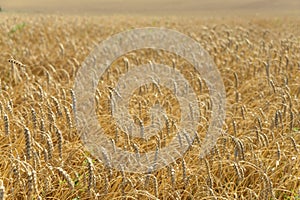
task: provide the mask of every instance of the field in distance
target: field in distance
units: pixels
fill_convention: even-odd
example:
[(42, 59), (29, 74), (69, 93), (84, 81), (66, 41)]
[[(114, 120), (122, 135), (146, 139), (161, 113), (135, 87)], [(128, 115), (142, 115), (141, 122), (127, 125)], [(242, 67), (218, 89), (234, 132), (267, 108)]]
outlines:
[(150, 1), (142, 0), (89, 0), (86, 1), (72, 0), (61, 1), (57, 0), (47, 0), (43, 1), (33, 0), (24, 1), (18, 0), (11, 1), (7, 0), (3, 0), (0, 6), (7, 10), (11, 10), (31, 12), (50, 12), (79, 13), (114, 14), (134, 14), (161, 15), (176, 15), (180, 14), (189, 15), (214, 14), (224, 14), (229, 15), (233, 13), (246, 14), (259, 14), (264, 15), (273, 14), (300, 15), (300, 1), (296, 0), (247, 0), (243, 1), (233, 0), (224, 1), (220, 0), (172, 0), (154, 0)]

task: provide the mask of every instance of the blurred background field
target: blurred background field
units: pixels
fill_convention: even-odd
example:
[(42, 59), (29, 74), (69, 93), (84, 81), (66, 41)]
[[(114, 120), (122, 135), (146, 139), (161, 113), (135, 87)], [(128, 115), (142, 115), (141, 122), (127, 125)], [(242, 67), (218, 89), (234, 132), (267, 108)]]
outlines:
[(46, 0), (42, 1), (34, 0), (28, 0), (24, 1), (20, 0), (1, 0), (0, 6), (2, 6), (4, 10), (27, 12), (54, 12), (84, 14), (82, 13), (97, 14), (133, 14), (156, 15), (214, 15), (221, 14), (225, 15), (240, 14), (263, 15), (267, 15), (274, 14), (278, 15), (282, 14), (287, 15), (300, 15), (300, 1), (296, 0), (245, 0), (241, 1), (237, 0), (228, 0), (224, 1), (220, 0), (154, 0), (150, 1), (144, 0), (89, 0), (85, 1), (73, 0), (67, 0), (63, 1), (55, 0)]

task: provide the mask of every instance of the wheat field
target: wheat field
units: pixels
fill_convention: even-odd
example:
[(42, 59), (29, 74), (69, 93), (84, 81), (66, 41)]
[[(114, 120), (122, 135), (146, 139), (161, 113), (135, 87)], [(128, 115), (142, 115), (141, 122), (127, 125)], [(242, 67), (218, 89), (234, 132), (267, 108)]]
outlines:
[[(226, 17), (175, 17), (91, 16), (0, 13), (0, 67), (1, 71), (0, 106), (0, 199), (69, 199), (73, 200), (92, 199), (283, 199), (300, 199), (300, 21), (299, 17), (255, 17), (236, 18)], [(131, 52), (114, 61), (109, 72), (105, 73), (98, 85), (98, 89), (96, 95), (98, 120), (115, 146), (131, 151), (145, 152), (167, 146), (172, 134), (165, 138), (166, 132), (175, 132), (176, 120), (181, 115), (175, 110), (179, 103), (166, 88), (146, 86), (135, 93), (130, 104), (130, 113), (147, 123), (151, 122), (146, 110), (159, 100), (168, 111), (170, 127), (166, 126), (154, 137), (147, 142), (128, 137), (122, 132), (116, 134), (117, 128), (110, 113), (109, 97), (110, 90), (107, 86), (114, 87), (121, 73), (126, 73), (126, 64), (131, 68), (153, 61), (175, 67), (189, 80), (196, 92), (202, 117), (201, 124), (198, 129), (197, 138), (183, 157), (166, 167), (150, 173), (138, 174), (119, 171), (109, 167), (102, 161), (93, 156), (85, 147), (80, 138), (80, 132), (76, 126), (73, 107), (76, 96), (73, 91), (74, 80), (81, 64), (97, 44), (112, 35), (126, 30), (140, 27), (165, 27), (179, 31), (198, 41), (213, 59), (222, 76), (226, 91), (226, 118), (221, 135), (212, 151), (203, 158), (198, 158), (202, 143), (211, 115), (211, 107), (208, 90), (200, 74), (196, 73), (187, 61), (169, 52), (158, 52), (147, 49)]]

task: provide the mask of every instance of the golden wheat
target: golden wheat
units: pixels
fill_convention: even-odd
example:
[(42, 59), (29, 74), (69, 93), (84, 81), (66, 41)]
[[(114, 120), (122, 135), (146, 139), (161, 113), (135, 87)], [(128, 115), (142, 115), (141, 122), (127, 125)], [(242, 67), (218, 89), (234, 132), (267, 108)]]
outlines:
[[(298, 18), (275, 19), (253, 18), (240, 19), (159, 17), (159, 18), (146, 17), (136, 18), (127, 17), (21, 15), (0, 14), (0, 65), (1, 71), (0, 78), (0, 199), (175, 199), (300, 199), (300, 158), (299, 154), (300, 132), (300, 31)], [(209, 53), (221, 73), (226, 90), (226, 118), (221, 135), (212, 151), (202, 159), (198, 157), (211, 117), (213, 107), (205, 81), (189, 62), (177, 55), (160, 50), (143, 49), (130, 52), (115, 60), (99, 81), (95, 96), (98, 119), (115, 151), (119, 148), (135, 153), (136, 160), (140, 160), (141, 154), (151, 150), (157, 153), (169, 144), (172, 139), (178, 140), (182, 145), (185, 141), (191, 145), (185, 155), (164, 168), (156, 170), (155, 165), (149, 166), (148, 173), (140, 174), (126, 172), (123, 165), (121, 171), (114, 170), (109, 158), (109, 153), (103, 149), (102, 153), (104, 160), (99, 160), (85, 148), (80, 138), (81, 132), (76, 127), (76, 94), (73, 89), (74, 79), (81, 64), (97, 43), (116, 33), (134, 27), (145, 27), (148, 26), (162, 26), (183, 32), (199, 42)], [(157, 63), (162, 63), (180, 71), (196, 92), (199, 104), (200, 122), (193, 142), (191, 136), (176, 134), (179, 128), (180, 106), (175, 97), (176, 93), (183, 92), (177, 83), (173, 82), (174, 94), (154, 80), (152, 84), (146, 85), (133, 92), (129, 110), (140, 130), (141, 137), (146, 136), (145, 127), (154, 122), (147, 110), (156, 104), (162, 105), (166, 111), (161, 122), (161, 131), (147, 141), (135, 138), (118, 128), (112, 115), (113, 106), (111, 97), (121, 95), (114, 89), (120, 76), (133, 68), (150, 63), (151, 67)], [(9, 32), (23, 22), (27, 24), (22, 28), (17, 28), (13, 34)], [(188, 110), (193, 118), (195, 111), (191, 104)]]

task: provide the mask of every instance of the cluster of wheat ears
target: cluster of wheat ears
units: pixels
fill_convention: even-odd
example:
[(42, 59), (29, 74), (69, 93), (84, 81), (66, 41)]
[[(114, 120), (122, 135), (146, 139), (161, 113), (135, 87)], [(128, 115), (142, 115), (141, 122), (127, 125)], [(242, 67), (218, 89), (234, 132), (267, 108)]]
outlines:
[[(0, 107), (0, 199), (106, 199), (300, 199), (300, 64), (300, 19), (247, 19), (243, 20), (223, 19), (183, 19), (167, 17), (156, 18), (69, 16), (13, 15), (2, 13), (0, 19), (0, 66), (1, 70)], [(132, 137), (117, 128), (111, 114), (110, 95), (120, 75), (127, 70), (149, 62), (162, 63), (178, 69), (190, 83), (198, 95), (201, 121), (196, 139), (184, 156), (168, 166), (159, 170), (143, 174), (130, 173), (114, 170), (88, 152), (80, 139), (80, 133), (75, 124), (73, 105), (76, 98), (73, 89), (74, 78), (84, 59), (99, 41), (128, 28), (146, 26), (162, 26), (180, 31), (197, 40), (212, 57), (222, 76), (226, 91), (226, 118), (222, 133), (212, 151), (203, 158), (199, 159), (199, 153), (211, 115), (211, 103), (205, 82), (187, 61), (173, 53), (146, 49), (131, 52), (117, 59), (99, 81), (98, 88), (95, 95), (99, 122), (114, 145), (129, 151), (140, 153), (166, 147), (176, 132), (176, 121), (181, 116), (178, 112), (178, 102), (168, 89), (155, 83), (144, 86), (134, 93), (130, 103), (130, 112), (141, 126), (152, 122), (147, 110), (157, 102), (164, 106), (167, 113), (166, 122), (156, 136), (146, 142)]]

